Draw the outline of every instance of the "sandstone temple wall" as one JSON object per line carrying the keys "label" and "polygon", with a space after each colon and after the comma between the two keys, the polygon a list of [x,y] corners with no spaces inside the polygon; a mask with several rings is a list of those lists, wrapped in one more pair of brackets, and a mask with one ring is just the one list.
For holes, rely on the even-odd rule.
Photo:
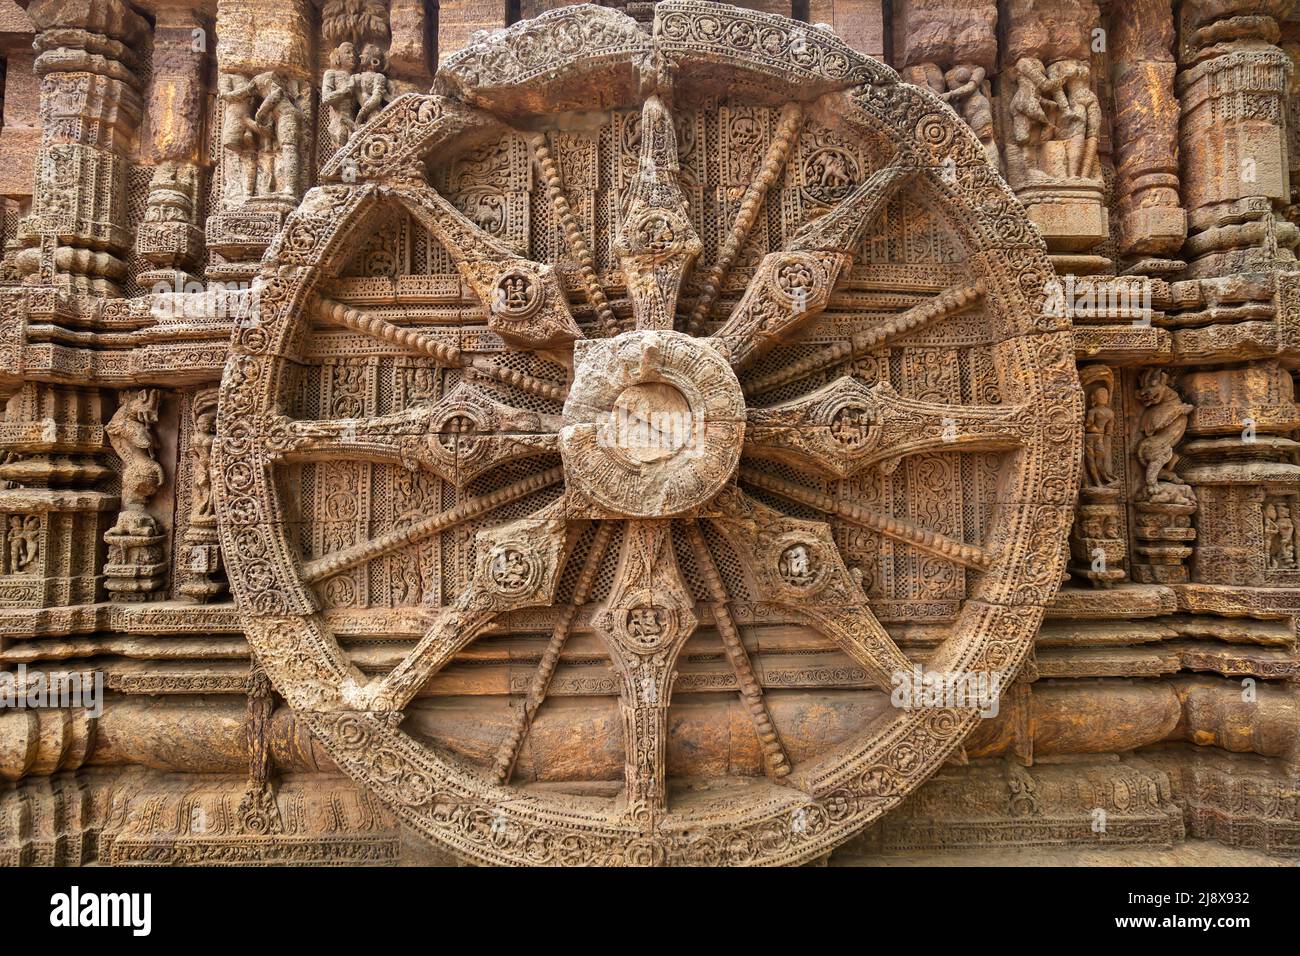
{"label": "sandstone temple wall", "polygon": [[[1002,305],[926,333],[983,296],[1027,297],[1071,333],[1078,381],[1060,407],[1081,476],[1052,559],[1065,574],[997,707],[914,793],[837,852],[944,851],[965,846],[1170,845],[1195,837],[1276,854],[1300,855],[1300,78],[1300,3],[1276,0],[755,0],[734,20],[759,36],[781,16],[802,24],[788,55],[841,48],[889,65],[965,136],[926,160],[935,189],[897,185],[883,135],[844,104],[892,81],[863,73],[853,91],[805,77],[802,105],[746,100],[770,78],[744,68],[649,53],[651,37],[673,37],[669,7],[646,0],[576,10],[591,49],[636,50],[637,67],[587,67],[545,31],[571,5],[554,0],[0,0],[0,675],[103,675],[103,707],[0,707],[0,863],[21,864],[265,862],[376,863],[445,859],[349,765],[251,652],[246,633],[280,612],[248,605],[255,557],[230,561],[240,526],[234,405],[261,335],[290,414],[322,423],[291,434],[276,537],[300,548],[301,587],[283,599],[327,608],[345,673],[399,672],[434,608],[472,618],[455,595],[478,580],[475,538],[502,562],[517,558],[483,512],[515,520],[561,464],[552,440],[565,391],[600,402],[595,346],[561,358],[579,332],[715,331],[745,390],[779,411],[724,410],[714,460],[736,451],[759,531],[690,531],[668,541],[631,520],[621,544],[582,529],[557,538],[553,587],[571,603],[515,615],[418,690],[406,728],[517,783],[605,795],[627,775],[630,801],[653,806],[663,781],[626,765],[620,742],[643,718],[581,597],[594,592],[649,633],[664,622],[619,602],[634,553],[677,552],[645,577],[699,627],[665,679],[677,687],[659,755],[659,774],[781,777],[808,754],[853,737],[874,712],[853,694],[871,682],[852,654],[813,645],[738,568],[781,530],[824,516],[847,594],[863,595],[904,660],[929,661],[967,606],[985,598],[983,536],[1011,506],[988,438],[960,462],[942,450],[865,471],[830,455],[802,498],[797,456],[816,456],[813,400],[790,386],[803,368],[836,404],[834,437],[868,435],[858,391],[992,408],[1033,361],[992,340]],[[446,404],[459,388],[475,393],[401,463],[345,432],[352,420],[400,432],[422,400]],[[504,28],[527,21],[555,48],[556,76],[488,87]],[[817,313],[806,327],[750,337],[762,280]],[[944,176],[1015,194],[1006,214],[942,198]],[[682,247],[619,230],[646,210],[699,234]],[[1036,226],[1014,241],[968,245],[984,215]],[[590,476],[592,514],[648,516]],[[440,207],[379,208],[425,178]],[[1017,262],[1046,258],[1047,287],[1012,289]],[[837,220],[847,195],[880,217],[851,228]],[[310,291],[284,305],[262,291],[301,280]],[[802,545],[781,545],[781,573],[798,576]],[[363,450],[356,462],[308,457],[325,446]],[[563,459],[571,482],[604,465]],[[542,496],[538,522],[573,517]],[[632,493],[667,508],[668,490],[647,486]],[[1009,285],[970,281],[968,260]],[[641,361],[676,361],[656,338]],[[879,349],[875,321],[905,345]],[[549,471],[530,471],[525,456],[541,448]],[[351,233],[317,241],[336,220]]]}

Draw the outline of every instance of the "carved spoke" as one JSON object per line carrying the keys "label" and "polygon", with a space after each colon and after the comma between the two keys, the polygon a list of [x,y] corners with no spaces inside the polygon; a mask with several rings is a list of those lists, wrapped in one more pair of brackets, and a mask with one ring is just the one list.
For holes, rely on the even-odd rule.
{"label": "carved spoke", "polygon": [[783,404],[749,410],[745,442],[746,453],[787,461],[796,465],[811,464],[823,472],[844,479],[875,463],[888,474],[905,456],[936,451],[1006,451],[1023,447],[1029,437],[1026,431],[1031,420],[1025,406],[991,405],[964,406],[918,401],[900,396],[885,382],[869,387],[847,375],[811,394]]}
{"label": "carved spoke", "polygon": [[673,330],[678,295],[685,275],[703,248],[690,222],[686,200],[680,189],[676,134],[670,111],[656,92],[646,99],[641,114],[641,148],[638,174],[630,189],[622,225],[614,245],[623,271],[637,329]]}
{"label": "carved spoke", "polygon": [[443,243],[466,283],[474,292],[488,315],[488,327],[513,345],[528,349],[557,347],[583,337],[573,317],[554,267],[524,258],[474,223],[431,187],[425,186],[418,189],[399,191],[398,196],[419,222]]}
{"label": "carved spoke", "polygon": [[822,512],[835,515],[846,521],[875,531],[892,539],[946,559],[960,565],[978,570],[986,570],[991,564],[993,556],[978,546],[966,544],[941,533],[906,522],[870,508],[866,508],[798,484],[777,478],[754,467],[741,467],[741,478],[747,483]]}
{"label": "carved spoke", "polygon": [[563,556],[567,532],[562,501],[543,510],[539,515],[480,532],[476,539],[474,571],[470,581],[452,606],[443,612],[413,650],[387,676],[363,689],[363,699],[368,709],[396,712],[402,710],[424,685],[501,614],[517,608],[548,604],[552,601]]}
{"label": "carved spoke", "polygon": [[752,664],[730,610],[730,599],[715,563],[698,525],[691,523],[688,528],[697,566],[709,591],[715,625],[737,680],[739,693],[748,710],[763,752],[765,769],[769,776],[780,778],[790,774],[791,765],[766,703],[762,686],[755,675]]}
{"label": "carved spoke", "polygon": [[969,309],[982,298],[986,290],[983,279],[973,283],[954,286],[876,326],[856,333],[850,339],[829,345],[805,357],[792,361],[773,372],[746,380],[745,391],[747,396],[760,395],[780,386],[809,376],[823,369],[863,355],[890,343],[894,339],[921,329]]}
{"label": "carved spoke", "polygon": [[317,296],[315,309],[319,317],[323,320],[366,335],[394,346],[431,357],[439,365],[450,368],[464,368],[468,373],[515,387],[522,391],[556,402],[562,402],[568,392],[563,386],[498,364],[483,356],[472,356],[428,333],[399,326],[375,315],[366,313],[323,296]]}
{"label": "carved spoke", "polygon": [[273,460],[298,461],[323,461],[343,458],[395,464],[426,469],[444,480],[460,486],[505,461],[557,452],[559,416],[540,415],[505,405],[464,382],[441,400],[384,416],[310,421],[284,419],[272,423],[269,430],[276,438]]}
{"label": "carved spoke", "polygon": [[451,508],[356,545],[341,549],[304,563],[302,570],[303,580],[314,583],[443,531],[563,481],[563,468],[556,467],[483,495],[468,499]]}
{"label": "carved spoke", "polygon": [[740,492],[731,492],[717,501],[721,516],[711,519],[723,534],[730,537],[747,559],[750,571],[765,600],[784,608],[821,631],[866,672],[879,689],[891,689],[894,675],[911,664],[871,612],[865,594],[846,568],[827,523],[789,518]]}
{"label": "carved spoke", "polygon": [[594,620],[597,629],[604,636],[613,664],[621,679],[620,705],[625,747],[626,812],[651,828],[666,804],[666,779],[667,718],[677,658],[696,625],[690,593],[681,576],[672,545],[671,520],[629,521],[626,526],[616,577],[609,597]]}
{"label": "carved spoke", "polygon": [[495,757],[494,772],[498,783],[506,783],[512,774],[523,742],[531,728],[534,717],[544,701],[561,654],[570,634],[577,612],[587,600],[604,559],[613,531],[611,522],[602,522],[598,526],[588,555],[574,588],[572,602],[563,608],[524,697],[523,704],[516,716],[514,724],[504,737]]}
{"label": "carved spoke", "polygon": [[762,208],[765,197],[785,167],[792,147],[796,141],[804,115],[803,104],[791,103],[783,108],[777,127],[756,178],[747,186],[731,228],[711,268],[701,284],[701,292],[689,320],[688,330],[693,334],[701,334],[714,304],[735,261],[746,241]]}
{"label": "carved spoke", "polygon": [[826,308],[833,290],[852,264],[852,250],[858,247],[866,230],[899,188],[916,174],[916,168],[897,159],[890,165],[874,173],[828,214],[805,226],[780,252],[767,253],[731,317],[713,335],[728,347],[734,369],[743,369],[778,342],[788,338]]}

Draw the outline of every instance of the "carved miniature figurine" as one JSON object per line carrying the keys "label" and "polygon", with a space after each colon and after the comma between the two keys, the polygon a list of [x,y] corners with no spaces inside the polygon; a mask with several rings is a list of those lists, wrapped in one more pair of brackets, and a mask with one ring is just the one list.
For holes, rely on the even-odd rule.
{"label": "carved miniature figurine", "polygon": [[287,80],[273,72],[263,72],[251,80],[261,99],[253,121],[261,132],[258,169],[259,195],[275,195],[294,200],[300,194],[301,152],[303,133],[303,114],[296,98],[296,82]]}
{"label": "carved miniature figurine", "polygon": [[1103,487],[1110,485],[1116,480],[1113,470],[1113,441],[1115,414],[1110,405],[1110,389],[1105,385],[1099,385],[1088,392],[1084,431],[1086,480],[1090,486]]}
{"label": "carved miniature figurine", "polygon": [[8,540],[9,548],[9,573],[23,573],[29,570],[39,555],[39,547],[41,522],[37,515],[14,515],[9,518]]}
{"label": "carved miniature figurine", "polygon": [[193,485],[191,504],[191,522],[214,516],[214,503],[211,472],[211,458],[216,432],[216,409],[209,407],[197,412],[194,418],[194,426],[191,438],[191,446]]}
{"label": "carved miniature figurine", "polygon": [[1073,178],[1096,178],[1093,170],[1096,160],[1101,116],[1099,101],[1090,84],[1090,67],[1080,60],[1064,60],[1053,64],[1048,72],[1054,83],[1062,83],[1069,106],[1063,113],[1058,131],[1066,142],[1067,176]]}
{"label": "carved miniature figurine", "polygon": [[333,148],[340,148],[346,143],[355,127],[358,107],[357,96],[358,78],[355,74],[358,66],[358,59],[353,43],[343,42],[338,45],[330,55],[330,68],[323,73],[321,89],[321,104],[329,110],[328,131]]}
{"label": "carved miniature figurine", "polygon": [[1008,143],[1008,168],[1019,182],[1041,180],[1047,177],[1041,166],[1040,145],[1054,125],[1044,107],[1054,107],[1064,112],[1071,108],[1064,92],[1062,78],[1050,78],[1041,60],[1025,56],[1017,61],[1015,70],[1017,85],[1010,104],[1012,117],[1012,143]]}
{"label": "carved miniature figurine", "polygon": [[1136,396],[1145,407],[1139,422],[1141,438],[1136,449],[1136,457],[1145,470],[1145,490],[1148,497],[1152,500],[1177,488],[1188,488],[1178,478],[1173,468],[1181,457],[1175,449],[1183,436],[1192,407],[1183,402],[1179,394],[1170,383],[1168,372],[1157,367],[1142,374]]}
{"label": "carved miniature figurine", "polygon": [[1277,536],[1276,567],[1291,569],[1296,568],[1296,556],[1295,539],[1296,525],[1291,513],[1291,505],[1284,501],[1277,504]]}
{"label": "carved miniature figurine", "polygon": [[235,205],[257,194],[258,166],[258,127],[253,121],[253,97],[256,91],[253,82],[238,74],[222,73],[218,79],[218,98],[222,105],[221,144],[229,159],[225,167],[225,194],[228,203]]}

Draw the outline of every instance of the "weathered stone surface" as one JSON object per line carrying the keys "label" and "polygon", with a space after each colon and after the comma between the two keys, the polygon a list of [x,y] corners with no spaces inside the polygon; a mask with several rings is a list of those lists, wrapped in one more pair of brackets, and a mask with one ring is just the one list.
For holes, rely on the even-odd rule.
{"label": "weathered stone surface", "polygon": [[[0,5],[4,92],[0,147],[0,691],[21,686],[23,706],[0,709],[0,863],[473,862],[508,864],[797,864],[846,846],[854,854],[1096,844],[1098,808],[1124,843],[1163,848],[1193,837],[1294,855],[1300,564],[1300,272],[1296,264],[1296,23],[1283,0],[1138,0],[1130,5],[1040,1],[858,0],[489,4],[471,0],[38,1]],[[64,697],[34,698],[47,674],[65,677]],[[102,711],[76,695],[101,677]]]}

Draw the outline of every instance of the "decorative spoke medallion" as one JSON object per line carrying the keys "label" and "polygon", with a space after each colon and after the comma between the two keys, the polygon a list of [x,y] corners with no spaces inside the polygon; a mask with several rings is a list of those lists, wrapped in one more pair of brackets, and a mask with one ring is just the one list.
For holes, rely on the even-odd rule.
{"label": "decorative spoke medallion", "polygon": [[[806,23],[692,0],[658,3],[652,36],[611,8],[565,7],[487,37],[443,63],[434,94],[402,96],[353,135],[274,242],[236,332],[221,392],[216,468],[222,542],[248,639],[277,687],[341,769],[374,791],[415,830],[472,861],[520,864],[792,864],[819,857],[888,811],[955,753],[980,717],[970,701],[896,709],[888,691],[915,663],[935,672],[1016,676],[1059,581],[1078,477],[1080,402],[1068,327],[1043,311],[1051,270],[1040,241],[970,132],[944,103]],[[405,291],[401,281],[357,279],[356,263],[391,220],[428,233],[425,256],[455,270],[458,281]],[[607,741],[623,749],[622,774],[582,766],[583,747],[569,747],[571,765],[547,768],[531,741],[550,720],[578,719],[548,698],[562,693],[610,738],[584,741],[593,762]],[[502,659],[520,676],[489,719],[448,723],[437,716],[478,661]],[[810,733],[789,690],[816,688],[858,718]],[[740,721],[695,731],[677,708],[704,690],[734,701]],[[330,366],[322,388],[304,386],[318,336],[350,336],[360,359]],[[700,769],[686,738],[754,747],[749,768]],[[375,592],[371,568],[429,569],[399,602]],[[380,476],[420,493],[416,506],[380,505]],[[379,367],[406,382],[397,398],[376,384]],[[585,683],[560,676],[573,667],[607,676]],[[785,659],[831,661],[799,671]]]}

